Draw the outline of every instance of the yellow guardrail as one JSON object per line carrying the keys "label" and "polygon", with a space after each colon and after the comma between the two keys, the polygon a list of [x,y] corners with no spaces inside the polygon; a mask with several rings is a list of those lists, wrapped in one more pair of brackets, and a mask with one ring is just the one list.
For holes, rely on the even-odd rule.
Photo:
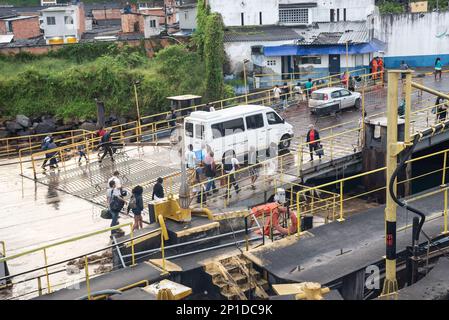
{"label": "yellow guardrail", "polygon": [[[171,121],[164,118],[171,112],[168,111],[141,117],[140,121],[134,121],[109,127],[108,128],[122,133],[131,131],[135,131],[138,140],[143,133],[141,128],[151,128],[150,133],[157,130],[160,125],[167,125]],[[230,98],[210,102],[209,104],[213,106],[217,109],[221,109],[237,105],[244,102],[248,104],[253,103],[271,104],[273,100],[272,93],[272,89],[267,89]],[[13,152],[11,145],[11,141],[17,141],[23,139],[28,139],[28,143],[18,144],[17,148],[22,150],[22,154],[27,150],[37,149],[40,145],[41,141],[34,142],[31,140],[41,138],[49,134],[39,134],[20,137],[10,137],[0,139],[0,156],[11,155],[16,155],[18,151]],[[345,73],[314,79],[314,81],[324,81],[329,80],[326,86],[341,83],[341,79],[331,80]],[[72,136],[64,139],[68,140],[76,138],[76,132],[83,132],[87,134],[93,134],[94,133],[79,129],[81,130],[73,130],[54,132],[53,135],[65,134],[69,134]],[[176,110],[179,113],[200,110],[206,106],[206,104],[192,106]],[[160,120],[152,121],[148,124],[141,124],[150,118],[156,119],[161,117],[165,120]],[[182,120],[185,116],[178,116],[177,121]],[[291,89],[288,95],[293,96],[293,93]],[[2,148],[8,151],[2,154]],[[356,72],[360,70],[355,70],[350,72]],[[124,130],[125,126],[129,128]],[[316,87],[322,87],[320,85]]]}
{"label": "yellow guardrail", "polygon": [[[376,174],[386,172],[386,167],[383,167],[366,172],[319,185],[314,187],[309,187],[305,189],[301,190],[296,193],[296,210],[299,215],[304,213],[300,210],[302,209],[300,198],[304,193],[309,193],[327,188],[336,187],[339,191],[339,196],[338,200],[339,204],[339,217],[337,221],[342,222],[345,220],[344,209],[344,203],[354,199],[363,197],[370,194],[386,190],[386,186],[380,187],[344,198],[344,187],[345,183]],[[435,192],[445,192],[444,210],[443,208],[444,220],[443,233],[448,233],[448,206],[447,199],[448,187],[445,179],[447,172],[447,156],[449,149],[440,151],[406,161],[407,165],[423,160],[438,156],[443,156],[442,168],[430,171],[411,178],[398,181],[398,186],[439,173],[443,174],[442,175],[441,185],[442,189]],[[429,196],[435,193],[429,193]]]}
{"label": "yellow guardrail", "polygon": [[[50,281],[51,272],[49,272],[49,266],[53,266],[58,263],[53,264],[49,263],[47,251],[51,248],[57,248],[65,244],[72,243],[85,239],[86,239],[118,229],[128,227],[130,228],[130,236],[129,240],[131,248],[131,266],[136,265],[134,246],[133,222],[129,223],[121,224],[116,226],[88,233],[78,236],[39,247],[1,258],[0,259],[0,263],[7,262],[36,253],[42,252],[44,256],[44,265],[40,268],[45,270],[44,275],[31,279],[32,280],[36,279],[38,283],[38,291],[40,296],[42,293],[42,288],[41,277],[45,277],[47,284],[47,293],[51,293],[53,287]],[[88,260],[88,254],[82,255],[84,260],[84,271],[88,297],[90,298],[90,279],[91,277],[89,273],[88,265],[93,262]],[[152,233],[159,232],[161,229],[158,228],[149,232]],[[162,231],[165,233],[167,232],[164,224]]]}

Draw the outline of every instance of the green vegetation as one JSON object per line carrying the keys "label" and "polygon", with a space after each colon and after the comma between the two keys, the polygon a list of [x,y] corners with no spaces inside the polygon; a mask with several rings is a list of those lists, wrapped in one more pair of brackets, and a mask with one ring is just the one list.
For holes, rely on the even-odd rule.
{"label": "green vegetation", "polygon": [[27,54],[20,54],[16,56],[0,56],[0,69],[2,73],[0,80],[0,114],[8,116],[23,114],[29,116],[54,115],[66,119],[87,119],[95,116],[96,111],[94,98],[98,97],[104,101],[109,113],[135,118],[135,102],[133,92],[133,81],[140,80],[138,91],[142,114],[153,114],[168,108],[167,96],[190,93],[204,95],[206,87],[204,75],[206,71],[205,64],[197,53],[189,51],[185,46],[175,45],[159,51],[154,59],[148,59],[140,48],[123,47],[119,48],[115,45],[101,43],[87,45],[83,44],[71,45],[43,56],[35,56]]}
{"label": "green vegetation", "polygon": [[204,52],[205,34],[208,15],[210,14],[210,8],[208,4],[207,4],[205,0],[198,0],[197,5],[197,14],[196,18],[197,26],[194,36],[194,39],[197,47],[197,51],[203,58]]}
{"label": "green vegetation", "polygon": [[[407,1],[383,0],[377,0],[375,4],[379,6],[379,10],[381,14],[394,14],[407,12]],[[428,11],[432,11],[437,9],[437,4],[439,10],[448,10],[448,1],[434,0],[428,0]],[[423,0],[414,0],[410,2],[417,2]]]}
{"label": "green vegetation", "polygon": [[206,97],[210,100],[216,100],[223,96],[224,88],[223,74],[224,52],[225,54],[223,41],[224,33],[224,27],[221,15],[216,13],[207,16],[206,27],[204,37],[205,42],[204,45],[204,50],[206,69]]}

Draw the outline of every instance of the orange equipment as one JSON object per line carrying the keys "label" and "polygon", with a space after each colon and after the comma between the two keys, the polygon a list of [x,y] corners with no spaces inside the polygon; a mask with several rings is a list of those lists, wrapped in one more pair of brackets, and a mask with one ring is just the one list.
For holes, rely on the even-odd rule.
{"label": "orange equipment", "polygon": [[[265,222],[264,225],[264,235],[269,236],[271,228],[272,227],[279,232],[284,235],[295,233],[297,230],[297,217],[295,211],[290,211],[290,216],[291,224],[288,229],[283,227],[279,224],[280,220],[284,218],[288,209],[275,202],[262,205],[256,206],[251,209],[251,213],[257,218],[262,217]],[[273,225],[271,225],[271,221]]]}

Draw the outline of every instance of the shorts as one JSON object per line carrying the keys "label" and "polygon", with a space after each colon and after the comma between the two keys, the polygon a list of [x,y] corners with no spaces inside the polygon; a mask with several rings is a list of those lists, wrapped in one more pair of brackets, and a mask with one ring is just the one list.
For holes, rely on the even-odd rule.
{"label": "shorts", "polygon": [[258,166],[253,166],[249,168],[249,172],[250,176],[258,176],[259,171]]}

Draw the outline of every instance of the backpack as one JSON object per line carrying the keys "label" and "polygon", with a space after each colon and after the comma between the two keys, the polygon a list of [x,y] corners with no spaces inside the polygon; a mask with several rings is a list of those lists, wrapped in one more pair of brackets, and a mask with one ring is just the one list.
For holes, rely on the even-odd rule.
{"label": "backpack", "polygon": [[110,138],[110,133],[106,133],[106,134],[102,136],[101,141],[102,143],[109,142]]}
{"label": "backpack", "polygon": [[232,163],[225,163],[223,166],[224,171],[228,172],[232,170],[233,168],[233,167]]}
{"label": "backpack", "polygon": [[120,212],[123,208],[125,203],[124,200],[123,200],[115,195],[113,195],[113,191],[111,191],[111,198],[112,196],[110,203],[110,210],[114,211],[115,212]]}
{"label": "backpack", "polygon": [[132,195],[129,202],[128,207],[128,209],[133,209],[137,208],[137,204],[136,199],[134,195]]}

